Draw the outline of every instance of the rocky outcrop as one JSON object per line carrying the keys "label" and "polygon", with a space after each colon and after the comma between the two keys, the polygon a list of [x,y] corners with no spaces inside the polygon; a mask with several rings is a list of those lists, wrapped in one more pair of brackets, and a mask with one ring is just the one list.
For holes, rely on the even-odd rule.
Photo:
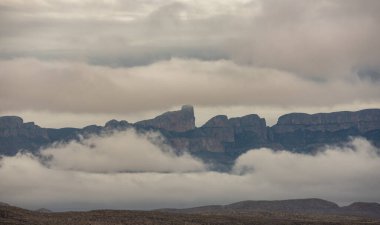
{"label": "rocky outcrop", "polygon": [[19,117],[15,116],[2,116],[4,117],[0,117],[0,126],[2,129],[9,128],[20,128],[23,124],[23,119]]}
{"label": "rocky outcrop", "polygon": [[111,120],[107,122],[104,127],[107,130],[125,130],[132,127],[132,124],[131,124],[124,120],[119,121],[115,120]]}
{"label": "rocky outcrop", "polygon": [[226,144],[235,142],[234,131],[226,115],[219,115],[212,118],[208,121],[201,127],[196,130],[195,135],[196,139],[199,143],[198,145],[194,145],[189,149],[192,151],[202,151],[202,150],[218,152],[224,152],[226,149]]}
{"label": "rocky outcrop", "polygon": [[184,105],[179,111],[173,111],[167,112],[152,119],[141,121],[134,124],[135,126],[140,127],[150,128],[163,129],[169,131],[183,132],[186,131],[191,130],[195,128],[195,120],[193,107],[188,105]]}
{"label": "rocky outcrop", "polygon": [[5,117],[0,117],[0,137],[5,138],[9,138],[22,136],[30,138],[44,138],[48,139],[48,136],[46,130],[41,128],[33,123],[33,122],[24,123],[22,118],[14,116],[3,116]]}
{"label": "rocky outcrop", "polygon": [[95,134],[99,134],[103,131],[103,127],[101,126],[94,125],[90,125],[85,127],[81,130],[81,133],[86,136],[89,135]]}
{"label": "rocky outcrop", "polygon": [[188,150],[192,152],[208,151],[211,152],[220,152],[233,151],[237,149],[247,149],[262,145],[267,142],[267,129],[265,119],[260,118],[257,114],[247,115],[248,116],[227,119],[229,118],[224,115],[219,115],[212,118],[202,126],[184,134],[177,134],[169,138],[169,140],[174,148],[182,150]]}
{"label": "rocky outcrop", "polygon": [[324,131],[334,132],[340,130],[355,128],[359,133],[364,133],[376,129],[380,129],[380,110],[376,109],[368,109],[355,112],[351,112],[343,111],[345,112],[322,113],[315,114],[295,113],[287,114],[280,117],[277,124],[273,128],[276,133],[292,132],[301,129],[313,131]]}
{"label": "rocky outcrop", "polygon": [[0,117],[0,154],[13,155],[22,148],[33,151],[57,141],[67,141],[80,138],[78,136],[87,136],[116,130],[118,131],[133,128],[139,132],[152,131],[158,131],[165,137],[169,145],[179,151],[189,151],[194,154],[205,155],[212,155],[212,157],[237,157],[242,153],[250,149],[264,147],[310,153],[327,144],[338,144],[346,141],[351,137],[363,137],[380,147],[380,109],[369,109],[356,112],[341,112],[312,114],[298,113],[287,114],[280,117],[277,124],[272,127],[267,127],[264,119],[255,114],[248,115],[241,117],[229,118],[224,115],[219,115],[212,118],[200,127],[195,127],[194,110],[192,106],[183,106],[180,110],[165,113],[152,119],[142,121],[132,124],[125,121],[110,120],[103,126],[91,125],[81,129],[73,128],[64,128],[58,129],[42,128],[32,123],[24,123],[21,117],[9,116]]}
{"label": "rocky outcrop", "polygon": [[242,117],[232,118],[229,120],[231,125],[234,127],[235,139],[235,148],[255,147],[259,147],[263,145],[268,142],[267,138],[268,134],[268,130],[266,124],[265,119],[261,118],[256,114],[247,115]]}
{"label": "rocky outcrop", "polygon": [[299,113],[293,113],[284,115],[279,118],[277,124],[270,129],[271,142],[280,144],[284,149],[299,151],[309,151],[327,144],[332,144],[347,141],[349,137],[359,136],[364,137],[370,140],[375,144],[379,144],[380,137],[378,132],[380,129],[380,109],[368,109],[355,112],[340,112],[311,114]]}
{"label": "rocky outcrop", "polygon": [[29,150],[34,150],[45,144],[49,142],[48,134],[46,129],[41,128],[32,122],[26,123],[23,122],[22,118],[14,116],[5,116],[0,118],[0,153],[8,155],[13,154],[18,150],[22,149]]}

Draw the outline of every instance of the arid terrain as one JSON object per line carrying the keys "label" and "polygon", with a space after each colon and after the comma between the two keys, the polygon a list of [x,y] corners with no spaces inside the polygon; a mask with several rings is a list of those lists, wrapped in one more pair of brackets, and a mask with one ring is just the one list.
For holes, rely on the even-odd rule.
{"label": "arid terrain", "polygon": [[39,211],[31,211],[3,204],[0,207],[0,224],[15,225],[74,225],[111,225],[162,224],[213,225],[246,224],[380,224],[380,220],[375,218],[369,218],[356,216],[315,213],[296,213],[275,211],[271,212],[267,211],[253,211],[249,212],[235,211],[222,211],[222,213],[217,213],[209,211],[208,213],[199,211],[196,213],[181,213],[157,211],[141,211],[119,210],[99,210],[83,212],[49,212],[45,210]]}

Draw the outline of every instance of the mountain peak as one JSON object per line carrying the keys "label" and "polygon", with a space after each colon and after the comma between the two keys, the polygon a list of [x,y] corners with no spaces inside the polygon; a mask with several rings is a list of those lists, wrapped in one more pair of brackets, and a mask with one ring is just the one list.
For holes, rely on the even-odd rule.
{"label": "mountain peak", "polygon": [[181,111],[185,111],[190,112],[194,114],[194,107],[191,105],[184,105],[181,107]]}
{"label": "mountain peak", "polygon": [[164,129],[168,131],[184,132],[185,131],[191,130],[195,128],[195,119],[193,106],[189,105],[183,105],[180,110],[176,111],[172,111],[166,112],[152,119],[145,120],[135,123],[135,125],[143,127],[150,127],[160,129]]}
{"label": "mountain peak", "polygon": [[15,116],[2,116],[4,117],[0,117],[0,127],[14,128],[18,128],[22,126],[23,124],[23,119],[21,117]]}

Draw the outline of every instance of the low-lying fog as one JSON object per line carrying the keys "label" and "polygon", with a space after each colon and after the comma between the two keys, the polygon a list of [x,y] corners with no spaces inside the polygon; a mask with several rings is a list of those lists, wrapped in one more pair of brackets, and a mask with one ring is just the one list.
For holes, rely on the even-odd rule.
{"label": "low-lying fog", "polygon": [[17,206],[35,209],[43,207],[55,210],[85,210],[102,208],[119,209],[150,209],[168,207],[187,207],[210,204],[225,204],[242,200],[268,200],[316,197],[334,201],[340,204],[346,204],[356,201],[380,201],[380,163],[379,150],[363,139],[354,139],[343,148],[328,147],[316,155],[305,155],[282,151],[274,151],[266,148],[254,149],[240,156],[229,173],[224,173],[207,170],[209,166],[187,154],[179,155],[174,153],[170,147],[163,144],[162,137],[156,133],[141,135],[132,130],[99,136],[95,136],[66,144],[56,144],[46,149],[41,150],[39,157],[26,153],[20,153],[13,157],[3,157],[0,161],[0,200]]}

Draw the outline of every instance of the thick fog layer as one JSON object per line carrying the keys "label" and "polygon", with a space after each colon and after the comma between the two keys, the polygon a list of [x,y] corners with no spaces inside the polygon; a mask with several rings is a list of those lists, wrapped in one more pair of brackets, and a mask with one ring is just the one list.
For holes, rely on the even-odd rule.
{"label": "thick fog layer", "polygon": [[[88,172],[110,173],[119,172],[178,172],[201,171],[206,169],[200,160],[193,159],[189,154],[185,153],[178,155],[168,146],[163,143],[159,135],[154,133],[150,133],[143,135],[137,134],[132,130],[123,132],[111,134],[104,134],[101,137],[95,136],[79,141],[81,142],[73,141],[67,144],[57,144],[53,147],[45,149],[40,152],[42,158],[46,158],[45,164],[52,169],[81,171]],[[154,144],[148,140],[154,140]]]}
{"label": "thick fog layer", "polygon": [[380,201],[380,163],[379,150],[363,139],[354,139],[344,147],[328,147],[316,155],[305,155],[282,151],[273,151],[269,149],[254,149],[242,155],[237,159],[233,168],[228,174],[206,170],[207,166],[188,155],[176,155],[161,143],[158,134],[137,135],[132,131],[119,133],[115,133],[111,136],[95,137],[63,145],[57,145],[41,151],[41,157],[25,153],[21,153],[13,157],[3,157],[0,162],[0,199],[10,204],[35,209],[43,207],[55,210],[83,210],[99,208],[128,209],[150,209],[164,207],[186,207],[209,204],[225,204],[242,200],[267,200],[317,197],[346,204],[356,201]]}

